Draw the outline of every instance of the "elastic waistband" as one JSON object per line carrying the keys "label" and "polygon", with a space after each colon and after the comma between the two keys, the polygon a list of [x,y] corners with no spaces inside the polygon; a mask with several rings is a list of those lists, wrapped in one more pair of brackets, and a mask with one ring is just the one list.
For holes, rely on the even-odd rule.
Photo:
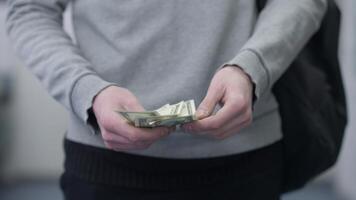
{"label": "elastic waistband", "polygon": [[151,157],[139,155],[135,155],[122,152],[117,152],[106,149],[94,147],[65,139],[64,144],[65,153],[66,157],[65,162],[65,172],[90,182],[135,188],[156,189],[181,189],[217,183],[222,181],[225,182],[235,178],[243,179],[265,171],[269,164],[281,162],[281,143],[280,141],[266,147],[256,150],[240,154],[212,158],[192,159],[172,159]]}

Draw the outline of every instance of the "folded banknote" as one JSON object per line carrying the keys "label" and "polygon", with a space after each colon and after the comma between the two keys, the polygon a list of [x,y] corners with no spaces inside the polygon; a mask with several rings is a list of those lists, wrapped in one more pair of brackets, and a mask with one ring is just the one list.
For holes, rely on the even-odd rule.
{"label": "folded banknote", "polygon": [[137,127],[141,127],[145,128],[154,127],[165,126],[167,127],[174,126],[190,122],[197,120],[195,115],[196,109],[194,100],[190,100],[186,101],[182,101],[178,103],[173,105],[167,104],[157,109],[152,111],[139,112],[121,111],[117,112],[123,117],[131,124]]}

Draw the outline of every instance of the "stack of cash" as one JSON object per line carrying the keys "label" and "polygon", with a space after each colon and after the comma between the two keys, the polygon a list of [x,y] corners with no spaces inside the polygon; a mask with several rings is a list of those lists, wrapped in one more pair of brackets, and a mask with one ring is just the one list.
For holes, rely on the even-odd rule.
{"label": "stack of cash", "polygon": [[167,104],[158,109],[153,111],[139,112],[135,112],[117,111],[122,116],[131,124],[137,127],[141,127],[145,128],[152,127],[164,126],[168,127],[186,123],[196,120],[195,113],[196,110],[194,100],[190,100],[186,101],[182,101],[178,103],[173,105]]}

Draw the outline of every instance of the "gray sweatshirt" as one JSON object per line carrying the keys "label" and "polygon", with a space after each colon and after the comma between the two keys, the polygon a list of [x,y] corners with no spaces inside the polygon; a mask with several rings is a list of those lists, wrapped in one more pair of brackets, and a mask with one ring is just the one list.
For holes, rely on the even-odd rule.
{"label": "gray sweatshirt", "polygon": [[193,99],[199,104],[206,94],[210,82],[217,69],[226,64],[235,64],[240,66],[251,78],[255,86],[256,101],[254,107],[254,122],[248,127],[226,139],[219,140],[183,133],[178,130],[167,137],[158,141],[146,150],[132,150],[127,153],[160,157],[177,158],[196,158],[220,156],[240,153],[263,147],[281,139],[281,126],[277,102],[271,92],[271,87],[286,69],[319,26],[326,9],[326,0],[270,0],[264,10],[257,15],[255,0],[73,0],[73,25],[77,41],[75,45],[62,28],[62,14],[70,0],[10,0],[7,22],[7,30],[17,50],[26,64],[53,97],[69,110],[70,120],[66,137],[71,140],[97,147],[105,148],[100,134],[93,134],[94,130],[88,122],[88,111],[91,107],[93,98],[103,89],[111,85],[117,85],[128,89],[135,94],[146,109],[153,109],[168,103],[174,103],[184,100]]}

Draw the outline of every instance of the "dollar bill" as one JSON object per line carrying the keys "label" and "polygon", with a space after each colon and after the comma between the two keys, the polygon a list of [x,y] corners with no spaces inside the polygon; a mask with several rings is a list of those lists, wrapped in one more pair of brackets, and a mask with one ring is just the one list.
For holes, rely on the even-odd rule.
{"label": "dollar bill", "polygon": [[137,127],[154,127],[159,126],[161,121],[165,121],[171,119],[177,118],[177,116],[176,115],[172,116],[170,115],[166,115],[168,116],[158,116],[154,117],[140,118],[135,119],[134,124]]}
{"label": "dollar bill", "polygon": [[139,112],[135,112],[119,111],[118,113],[126,119],[130,123],[137,127],[142,127],[146,128],[151,127],[166,126],[168,127],[186,123],[196,120],[195,113],[196,110],[194,100],[190,100],[186,101],[182,101],[173,105],[167,104],[153,111]]}
{"label": "dollar bill", "polygon": [[192,116],[181,116],[183,117],[178,117],[153,121],[147,120],[149,121],[142,121],[139,123],[139,127],[151,127],[166,126],[168,127],[186,123],[194,121],[194,117]]}
{"label": "dollar bill", "polygon": [[157,111],[141,112],[127,112],[119,111],[117,112],[121,114],[121,116],[123,116],[127,121],[132,122],[136,121],[134,120],[138,118],[143,118],[159,116],[159,113],[155,112]]}

